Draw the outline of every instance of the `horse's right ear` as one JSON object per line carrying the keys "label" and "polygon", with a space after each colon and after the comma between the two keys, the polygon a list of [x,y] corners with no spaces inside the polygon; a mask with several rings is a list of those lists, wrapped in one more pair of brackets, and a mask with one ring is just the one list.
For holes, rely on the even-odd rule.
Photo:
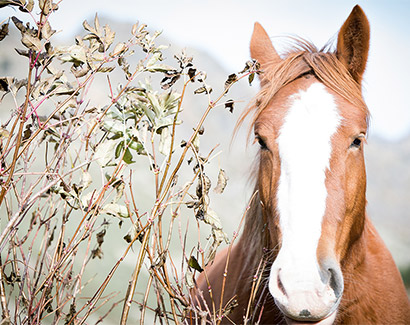
{"label": "horse's right ear", "polygon": [[338,35],[337,48],[336,56],[340,60],[350,73],[353,78],[360,84],[365,69],[368,56],[370,33],[370,27],[366,16],[360,6],[356,5],[347,19],[341,28]]}
{"label": "horse's right ear", "polygon": [[[254,30],[252,36],[250,46],[251,57],[256,60],[261,64],[261,69],[265,70],[268,66],[273,65],[281,61],[279,56],[274,48],[270,39],[264,28],[263,28],[257,21],[254,26]],[[263,76],[261,75],[261,76],[263,80]]]}

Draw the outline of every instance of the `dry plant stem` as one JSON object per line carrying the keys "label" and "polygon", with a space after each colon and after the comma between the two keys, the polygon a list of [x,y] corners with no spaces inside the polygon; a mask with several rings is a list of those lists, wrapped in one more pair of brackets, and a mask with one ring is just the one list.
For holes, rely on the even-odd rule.
{"label": "dry plant stem", "polygon": [[26,121],[25,117],[26,115],[30,95],[31,87],[31,82],[33,66],[32,66],[31,59],[29,63],[29,68],[27,84],[27,89],[25,101],[22,111],[19,112],[20,123],[17,135],[17,138],[14,152],[13,159],[9,168],[9,175],[6,181],[2,187],[0,194],[0,207],[1,205],[9,185],[11,181],[14,174],[14,170],[19,156],[18,154],[22,139],[24,126]]}
{"label": "dry plant stem", "polygon": [[[223,297],[226,283],[226,279],[228,274],[228,267],[233,244],[239,233],[243,223],[245,217],[250,208],[250,206],[252,202],[256,196],[258,192],[259,191],[255,191],[251,198],[247,207],[245,211],[242,216],[238,229],[234,235],[232,240],[229,246],[228,251],[223,277],[221,293],[221,297]],[[222,308],[223,301],[221,298],[218,314],[218,319],[217,323],[218,325],[221,323],[222,319],[222,313],[223,309]]]}
{"label": "dry plant stem", "polygon": [[2,318],[6,320],[10,320],[10,316],[9,311],[7,305],[7,301],[5,289],[4,284],[3,274],[4,276],[3,269],[3,265],[2,260],[0,255],[0,293],[1,297],[0,297],[2,309]]}
{"label": "dry plant stem", "polygon": [[[248,323],[249,318],[249,314],[252,308],[256,292],[259,285],[261,276],[260,276],[263,271],[265,267],[265,265],[261,266],[263,262],[265,264],[263,258],[259,263],[252,282],[251,293],[249,299],[247,308],[244,321],[244,325]],[[262,266],[262,270],[261,272],[260,270]]]}
{"label": "dry plant stem", "polygon": [[[101,62],[101,63],[97,69],[91,72],[89,76],[73,91],[73,93],[60,103],[48,117],[30,137],[24,144],[22,150],[17,154],[16,161],[22,155],[29,146],[33,140],[37,137],[39,133],[45,129],[48,123],[59,110],[67,104],[70,100],[76,96],[79,91],[87,85],[87,84],[94,76],[105,63],[109,61],[105,60]],[[27,105],[25,105],[25,109],[27,109],[28,102],[29,90],[27,90],[27,98],[26,96]],[[2,174],[10,171],[11,166],[10,166],[4,170]],[[31,86],[28,80],[28,82],[28,88]],[[19,147],[16,146],[17,153]],[[13,175],[13,173],[9,173],[9,175]],[[29,79],[30,81],[30,73],[29,75]],[[24,112],[24,116],[27,114]],[[0,200],[0,206],[2,201]],[[1,200],[1,195],[0,198]]]}
{"label": "dry plant stem", "polygon": [[172,156],[175,139],[175,129],[177,121],[178,116],[182,106],[182,104],[187,86],[198,74],[197,75],[191,78],[187,81],[184,84],[180,99],[178,106],[177,111],[174,117],[172,128],[172,134],[170,150],[167,160],[164,173],[161,182],[158,192],[159,193],[161,193],[165,181],[170,167]]}
{"label": "dry plant stem", "polygon": [[125,299],[120,323],[121,325],[125,325],[127,321],[129,311],[135,290],[136,284],[142,264],[143,261],[145,256],[145,250],[144,248],[148,240],[150,231],[149,229],[144,235],[141,248],[138,256],[137,261],[129,288],[127,291],[127,295]]}
{"label": "dry plant stem", "polygon": [[246,76],[245,74],[239,78],[233,83],[228,86],[216,100],[215,102],[209,102],[208,106],[197,125],[194,132],[191,136],[185,147],[177,164],[168,180],[162,195],[159,199],[155,206],[153,210],[152,216],[155,216],[157,212],[159,207],[162,203],[171,186],[173,180],[184,160],[185,156],[193,141],[198,134],[205,120],[212,108],[214,108],[216,103],[218,103],[229,90],[232,86],[234,84]]}
{"label": "dry plant stem", "polygon": [[148,298],[150,290],[152,284],[152,280],[153,278],[151,274],[149,277],[149,278],[146,291],[144,297],[143,304],[142,302],[141,310],[140,325],[143,325],[144,323],[145,313],[147,305]]}
{"label": "dry plant stem", "polygon": [[[133,239],[129,244],[125,252],[124,253],[114,266],[106,278],[103,283],[91,299],[77,312],[76,316],[85,308],[89,305],[87,312],[78,324],[80,325],[84,323],[86,319],[93,310],[96,303],[99,299],[115,272],[121,262],[122,262],[135,241],[136,241],[138,237],[145,229],[142,229]],[[143,254],[141,252],[145,251],[145,247],[148,241],[150,231],[151,227],[149,227],[144,234],[143,243],[140,249],[140,254],[138,255],[142,257],[142,259],[139,259],[139,268],[141,268],[143,260]],[[67,325],[71,324],[75,317],[67,324]],[[122,319],[121,322],[122,324]]]}
{"label": "dry plant stem", "polygon": [[[12,236],[13,229],[24,217],[30,207],[34,204],[37,199],[60,181],[59,179],[58,179],[51,182],[34,196],[30,200],[20,207],[19,211],[10,219],[6,227],[3,231],[0,237],[0,245],[2,244],[6,237]],[[79,169],[88,164],[88,161],[72,169],[62,176],[63,178]],[[0,246],[0,252],[4,248]],[[21,220],[18,222],[19,218]]]}
{"label": "dry plant stem", "polygon": [[[86,138],[86,146],[85,144],[86,150],[87,150],[89,146],[89,139],[94,130],[102,119],[106,114],[111,107],[117,102],[122,95],[123,93],[134,79],[138,72],[140,72],[137,68],[128,80],[124,87],[120,90],[117,96],[111,100],[111,102],[100,116],[97,120],[99,121],[95,123],[94,123],[87,135]],[[144,59],[145,61],[148,57],[148,54]]]}

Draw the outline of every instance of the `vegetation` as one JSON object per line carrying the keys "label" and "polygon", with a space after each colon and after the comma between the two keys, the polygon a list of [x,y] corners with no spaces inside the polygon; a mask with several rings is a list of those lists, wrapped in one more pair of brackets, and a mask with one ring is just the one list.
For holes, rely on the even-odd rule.
{"label": "vegetation", "polygon": [[[245,78],[252,82],[258,64],[249,61],[242,72],[230,75],[221,94],[215,96],[206,81],[206,73],[196,67],[193,58],[184,53],[176,55],[173,63],[165,64],[163,53],[167,47],[155,44],[159,33],[149,33],[143,23],[131,26],[128,42],[116,41],[115,32],[107,25],[101,26],[97,14],[93,23],[83,22],[84,36],[76,36],[74,44],[66,46],[54,46],[55,33],[48,19],[59,7],[52,0],[1,0],[0,7],[13,6],[21,10],[1,24],[0,41],[7,37],[10,28],[17,28],[21,35],[21,48],[9,50],[10,56],[19,55],[27,62],[27,77],[5,76],[0,77],[0,100],[15,103],[8,119],[1,122],[0,129],[0,205],[1,223],[0,248],[1,252],[0,293],[3,324],[35,324],[46,323],[83,324],[92,320],[101,323],[117,311],[116,323],[126,324],[133,314],[142,324],[148,319],[161,323],[190,323],[209,314],[196,308],[188,292],[193,288],[196,275],[212,261],[220,242],[230,240],[223,231],[218,216],[210,207],[209,192],[212,186],[206,170],[216,155],[215,147],[203,153],[199,139],[205,137],[203,124],[208,115],[225,108],[232,111],[235,101],[224,96],[234,84]],[[182,124],[182,111],[191,109],[185,104],[190,96],[202,97],[206,102],[194,126]],[[112,292],[105,290],[116,278],[125,260],[133,264],[134,272],[120,282],[129,284]],[[105,105],[95,105],[91,95],[96,80],[105,80]],[[222,194],[228,179],[221,168],[213,190]],[[103,265],[108,265],[109,272],[95,275]]]}

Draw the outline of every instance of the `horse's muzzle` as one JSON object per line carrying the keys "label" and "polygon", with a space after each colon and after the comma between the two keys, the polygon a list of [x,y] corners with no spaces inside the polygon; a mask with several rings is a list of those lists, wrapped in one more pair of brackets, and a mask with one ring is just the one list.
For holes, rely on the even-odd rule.
{"label": "horse's muzzle", "polygon": [[305,322],[317,322],[331,324],[335,317],[343,291],[343,278],[339,267],[336,263],[330,262],[322,264],[318,269],[317,265],[296,263],[296,265],[287,263],[278,256],[278,259],[273,263],[270,274],[269,285],[270,292],[274,298],[276,304],[281,311],[288,319],[288,321]]}

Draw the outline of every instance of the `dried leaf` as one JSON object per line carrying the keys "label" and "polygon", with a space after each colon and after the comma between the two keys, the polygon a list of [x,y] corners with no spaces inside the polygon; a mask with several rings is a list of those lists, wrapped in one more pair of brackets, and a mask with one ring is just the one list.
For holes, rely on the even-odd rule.
{"label": "dried leaf", "polygon": [[133,157],[128,147],[127,149],[126,147],[125,152],[123,157],[123,161],[127,163],[128,164],[134,163],[136,161],[133,161]]}
{"label": "dried leaf", "polygon": [[105,235],[106,235],[106,230],[104,229],[102,230],[98,233],[96,235],[97,243],[100,247],[103,244]]}
{"label": "dried leaf", "polygon": [[225,307],[223,313],[224,316],[228,316],[235,308],[239,306],[238,300],[237,299],[233,299],[229,301],[229,302]]}
{"label": "dried leaf", "polygon": [[188,262],[188,265],[192,268],[200,272],[204,271],[203,270],[202,268],[195,257],[193,256],[191,256]]}
{"label": "dried leaf", "polygon": [[135,36],[137,32],[138,27],[138,23],[135,23],[132,27],[131,34]]}
{"label": "dried leaf", "polygon": [[251,73],[250,75],[249,73],[248,79],[249,85],[251,85],[254,79],[255,73]]}
{"label": "dried leaf", "polygon": [[188,72],[188,76],[191,80],[191,82],[195,82],[195,78],[196,72],[197,70],[194,68],[189,68],[187,74]]}
{"label": "dried leaf", "polygon": [[47,15],[53,10],[57,10],[58,8],[58,6],[51,1],[53,0],[39,0],[39,7],[41,11],[42,9],[43,14]]}
{"label": "dried leaf", "polygon": [[2,8],[9,5],[14,6],[19,6],[21,5],[15,2],[17,1],[9,0],[0,0],[0,8]]}
{"label": "dried leaf", "polygon": [[215,258],[217,249],[224,240],[227,244],[229,242],[228,239],[227,235],[220,229],[218,229],[212,228],[212,238],[213,240],[207,252],[205,259],[205,266],[206,266],[213,262]]}
{"label": "dried leaf", "polygon": [[14,16],[11,18],[16,27],[20,30],[21,34],[22,33],[26,32],[26,28],[23,24],[22,21],[21,21],[16,17]]}
{"label": "dried leaf", "polygon": [[138,223],[138,221],[136,221],[126,235],[123,237],[126,242],[129,243],[134,239],[134,237],[138,235],[138,237],[137,239],[141,242],[142,242],[145,232],[146,231],[142,231],[141,233],[141,229]]}
{"label": "dried leaf", "polygon": [[227,81],[226,79],[224,86],[226,91],[234,82],[236,82],[238,79],[236,74],[235,74],[230,74],[228,77]]}
{"label": "dried leaf", "polygon": [[242,74],[249,71],[252,67],[254,64],[255,63],[251,60],[250,60],[246,62],[245,65],[244,69],[238,73]]}
{"label": "dried leaf", "polygon": [[51,37],[56,31],[52,29],[50,24],[48,20],[47,20],[43,26],[41,30],[41,34],[43,39],[49,40]]}
{"label": "dried leaf", "polygon": [[17,93],[22,87],[23,87],[27,85],[27,79],[19,80],[15,79],[17,78],[12,77],[8,76],[10,77],[4,77],[0,78],[0,91],[9,92],[10,90],[15,97]]}
{"label": "dried leaf", "polygon": [[222,169],[219,170],[219,171],[217,183],[216,187],[214,188],[214,192],[218,194],[224,193],[223,192],[226,187],[227,183],[227,182],[229,178],[226,176],[226,172]]}
{"label": "dried leaf", "polygon": [[21,41],[23,44],[23,45],[32,50],[40,53],[43,47],[41,41],[37,37],[33,37],[29,32],[24,32],[26,33],[23,33]]}
{"label": "dried leaf", "polygon": [[56,49],[56,53],[61,55],[60,60],[64,62],[71,62],[79,64],[88,62],[87,61],[86,50],[83,46],[77,45],[71,45],[73,46],[65,47],[57,47]]}
{"label": "dried leaf", "polygon": [[104,28],[104,42],[105,50],[106,50],[111,46],[114,41],[115,37],[115,32],[111,30],[110,26],[109,25],[105,25]]}
{"label": "dried leaf", "polygon": [[115,150],[118,142],[114,140],[108,140],[98,145],[94,157],[97,162],[103,167],[108,165],[110,161],[114,158],[115,154]]}
{"label": "dried leaf", "polygon": [[215,229],[221,230],[222,229],[222,225],[220,219],[214,211],[208,207],[205,214],[204,219],[205,223],[209,224],[210,225]]}
{"label": "dried leaf", "polygon": [[188,267],[185,274],[185,281],[187,288],[192,289],[196,288],[195,287],[194,276],[194,274]]}
{"label": "dried leaf", "polygon": [[30,12],[33,10],[34,4],[34,0],[28,0],[27,5],[26,3],[25,9]]}
{"label": "dried leaf", "polygon": [[100,23],[99,22],[98,15],[97,13],[95,14],[94,23],[95,29],[97,33],[97,35],[100,35],[101,33]]}
{"label": "dried leaf", "polygon": [[200,204],[199,200],[192,200],[194,201],[189,201],[185,203],[187,207],[187,208],[191,209],[192,208],[198,208]]}
{"label": "dried leaf", "polygon": [[229,99],[229,100],[225,102],[225,108],[229,110],[230,113],[233,113],[234,107],[234,101],[231,99]]}
{"label": "dried leaf", "polygon": [[114,49],[113,52],[114,55],[118,55],[125,51],[127,48],[125,43],[121,42],[117,44]]}
{"label": "dried leaf", "polygon": [[10,90],[10,86],[14,81],[15,79],[12,77],[3,77],[1,78],[0,79],[0,91],[8,92]]}
{"label": "dried leaf", "polygon": [[10,136],[10,132],[6,129],[2,127],[0,127],[0,139],[4,138],[8,138]]}
{"label": "dried leaf", "polygon": [[130,217],[128,210],[125,206],[118,204],[109,203],[102,208],[101,213],[104,213],[118,217],[125,218],[126,218]]}
{"label": "dried leaf", "polygon": [[194,91],[194,94],[202,94],[200,93],[210,94],[212,92],[212,88],[206,85],[204,86],[203,86],[199,88]]}
{"label": "dried leaf", "polygon": [[168,156],[171,149],[171,144],[172,138],[168,127],[164,127],[162,128],[161,128],[159,148],[160,153],[161,153],[166,156]]}
{"label": "dried leaf", "polygon": [[[198,198],[202,198],[203,194],[207,195],[208,194],[211,187],[211,182],[208,176],[204,174],[203,178],[203,182],[199,180],[196,189],[196,194]],[[204,184],[204,189],[203,187]]]}
{"label": "dried leaf", "polygon": [[83,172],[81,179],[81,183],[80,186],[82,190],[83,190],[89,187],[92,183],[92,178],[90,173],[88,172]]}
{"label": "dried leaf", "polygon": [[[98,34],[97,30],[90,25],[87,21],[88,20],[84,20],[83,22],[83,26],[85,30],[96,35]],[[96,16],[97,18],[97,13]]]}
{"label": "dried leaf", "polygon": [[8,35],[9,29],[9,23],[5,23],[1,26],[0,31],[0,41],[1,41]]}

